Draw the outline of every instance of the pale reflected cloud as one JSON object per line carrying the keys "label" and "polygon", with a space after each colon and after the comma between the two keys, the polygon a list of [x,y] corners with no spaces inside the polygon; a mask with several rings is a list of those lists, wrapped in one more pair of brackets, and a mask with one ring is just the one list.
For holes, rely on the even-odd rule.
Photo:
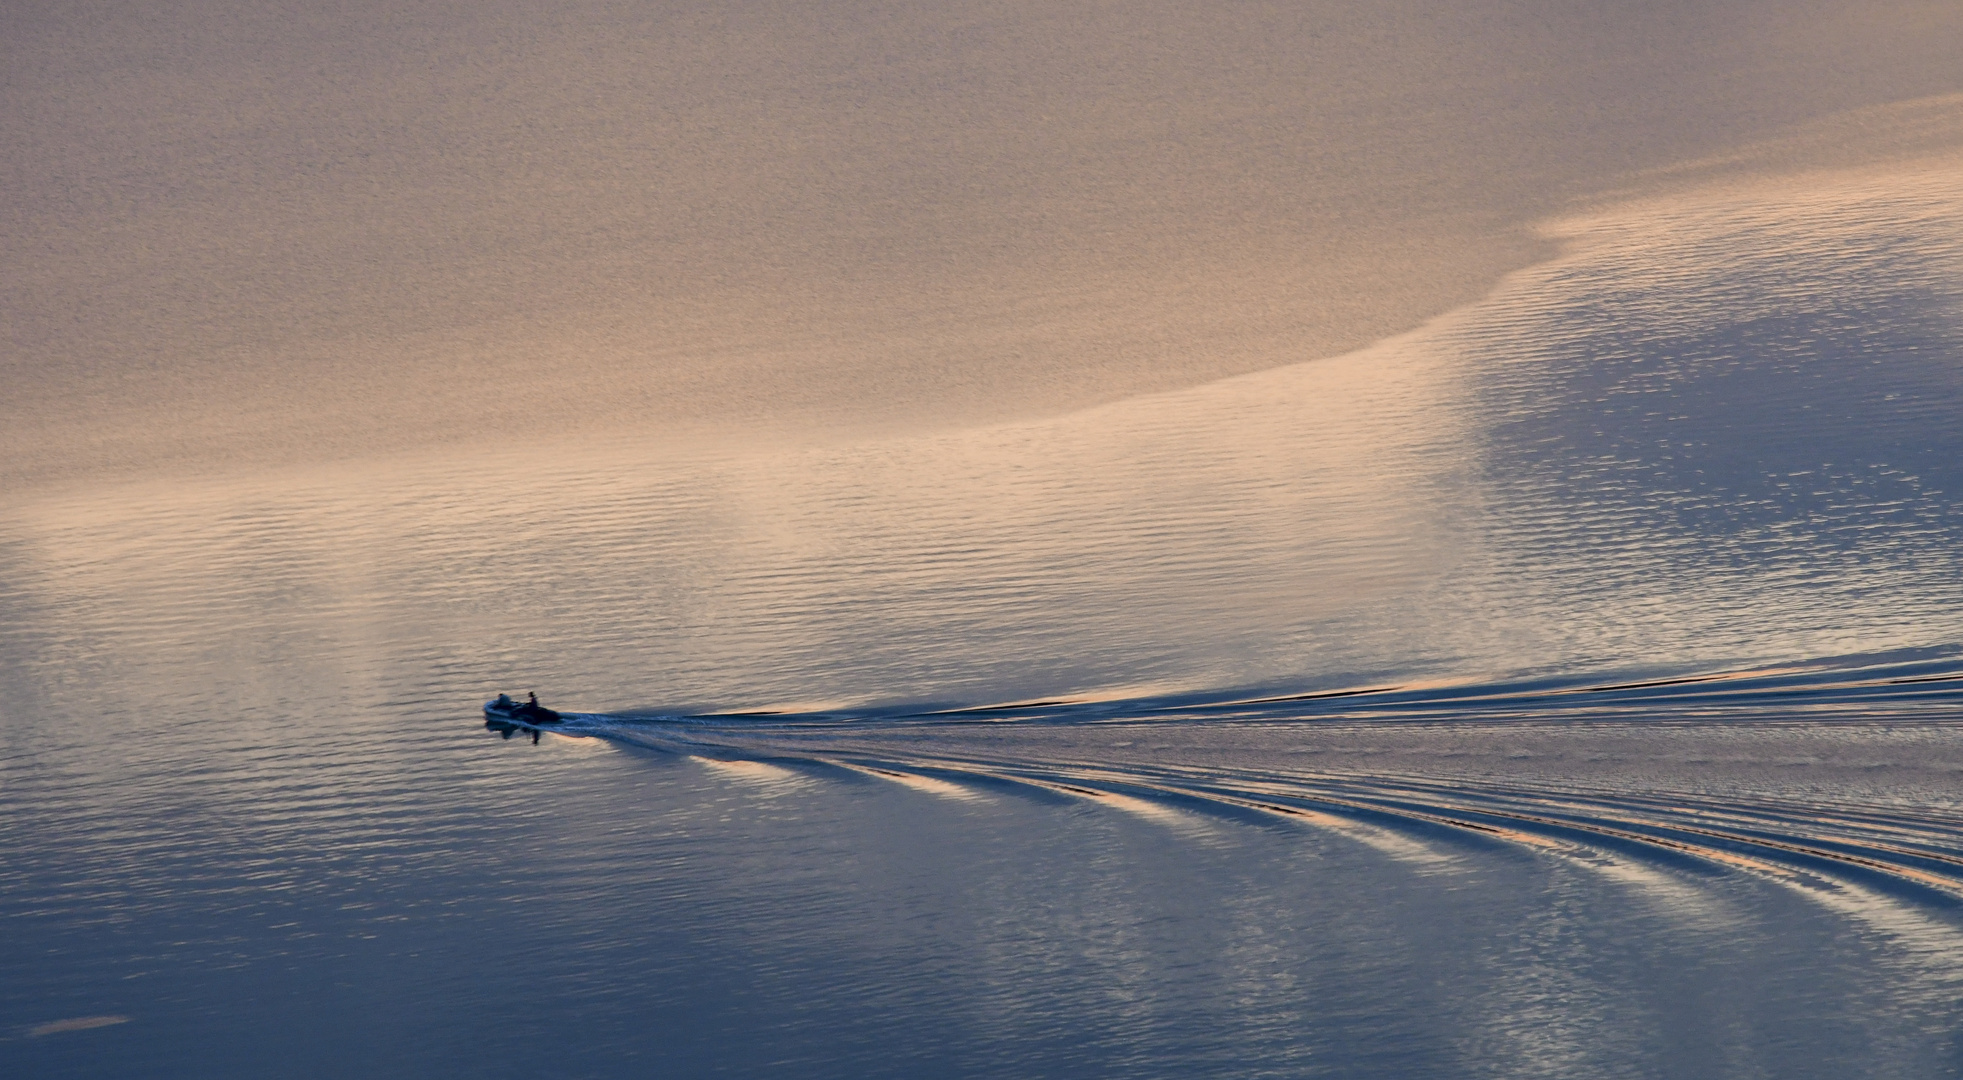
{"label": "pale reflected cloud", "polygon": [[122,1015],[93,1015],[56,1020],[32,1026],[25,1031],[28,1038],[35,1038],[66,1033],[90,1030],[127,1023],[132,1018]]}
{"label": "pale reflected cloud", "polygon": [[840,768],[889,781],[910,789],[943,798],[964,802],[982,802],[989,801],[987,796],[970,787],[917,773],[837,761],[827,762]]}
{"label": "pale reflected cloud", "polygon": [[[1043,418],[943,432],[713,452],[609,438],[427,454],[388,462],[17,497],[4,534],[32,569],[22,587],[127,598],[121,607],[76,607],[69,624],[164,656],[218,647],[281,610],[305,606],[435,640],[495,640],[587,670],[580,705],[791,709],[990,701],[1361,682],[1386,672],[1413,686],[1453,673],[1583,665],[1621,656],[1797,658],[1963,637],[1957,577],[1941,570],[1957,524],[1944,491],[1952,462],[1915,449],[1944,447],[1955,385],[1936,361],[1962,326],[1963,158],[1736,184],[1577,215],[1548,226],[1570,252],[1511,278],[1487,300],[1359,352]],[[1791,347],[1753,352],[1748,328],[1791,317],[1866,327],[1842,345],[1796,329]],[[1861,420],[1808,422],[1811,388],[1825,377]],[[194,616],[219,629],[219,641],[189,642],[171,621]],[[1847,303],[1887,314],[1853,325],[1831,313]],[[1628,341],[1683,341],[1645,360]],[[1731,392],[1750,392],[1751,410],[1708,404]]]}
{"label": "pale reflected cloud", "polygon": [[740,760],[726,760],[699,756],[691,759],[715,774],[756,788],[769,795],[787,794],[811,783],[811,779],[795,770],[763,762]]}

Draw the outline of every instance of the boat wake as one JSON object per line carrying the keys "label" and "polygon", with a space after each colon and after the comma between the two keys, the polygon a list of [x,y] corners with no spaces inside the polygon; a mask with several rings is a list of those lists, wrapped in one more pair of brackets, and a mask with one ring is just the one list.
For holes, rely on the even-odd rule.
{"label": "boat wake", "polygon": [[[1364,687],[1288,695],[1032,704],[930,712],[664,716],[568,713],[552,732],[686,755],[727,770],[737,762],[815,780],[892,782],[935,797],[971,800],[1022,796],[1079,803],[1200,832],[1226,823],[1326,830],[1418,867],[1448,867],[1498,845],[1666,891],[1715,875],[1750,875],[1874,924],[1936,937],[1963,962],[1963,933],[1947,925],[1963,904],[1963,657],[1943,653],[1629,679],[1531,678],[1428,687]],[[1916,921],[1931,911],[1942,913],[1942,929]]]}

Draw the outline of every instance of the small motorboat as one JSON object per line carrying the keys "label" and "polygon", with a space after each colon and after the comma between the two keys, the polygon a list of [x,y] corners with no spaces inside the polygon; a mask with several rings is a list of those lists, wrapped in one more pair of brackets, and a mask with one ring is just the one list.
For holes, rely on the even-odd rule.
{"label": "small motorboat", "polygon": [[484,704],[484,712],[488,722],[494,721],[528,727],[541,724],[553,724],[562,722],[563,718],[560,713],[538,704],[535,693],[527,702],[516,701],[502,693],[495,699]]}

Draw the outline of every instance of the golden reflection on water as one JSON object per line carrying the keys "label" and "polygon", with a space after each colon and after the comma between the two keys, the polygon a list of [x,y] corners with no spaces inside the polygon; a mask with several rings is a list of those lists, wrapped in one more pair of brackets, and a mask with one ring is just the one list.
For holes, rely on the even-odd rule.
{"label": "golden reflection on water", "polygon": [[[779,706],[951,694],[956,701],[1011,697],[1019,684],[1048,693],[1234,678],[1250,654],[1275,671],[1302,667],[1300,644],[1260,641],[1261,626],[1354,622],[1451,562],[1451,545],[1427,510],[1454,464],[1450,377],[1439,356],[1393,343],[1347,358],[1104,407],[1057,421],[993,427],[952,435],[693,459],[655,456],[631,446],[562,446],[148,488],[41,502],[29,510],[23,546],[44,569],[42,583],[119,599],[97,610],[101,634],[127,633],[150,613],[161,636],[191,609],[224,609],[237,626],[276,617],[337,616],[338,628],[612,654],[630,657],[599,690],[612,704],[640,704],[651,674],[662,699]],[[878,669],[830,678],[831,667],[874,658]],[[1027,680],[1004,673],[1033,664]]]}
{"label": "golden reflection on water", "polygon": [[[63,634],[145,657],[164,680],[217,663],[231,674],[309,660],[309,641],[372,655],[463,652],[587,707],[807,708],[888,702],[964,704],[1158,690],[1282,687],[1394,675],[1399,681],[1543,665],[1803,656],[1963,639],[1952,581],[1939,573],[1956,513],[1936,462],[1911,460],[1917,447],[1939,446],[1956,387],[1932,363],[1955,343],[1954,269],[1963,263],[1963,166],[1934,165],[1819,176],[1636,205],[1551,225],[1574,251],[1511,280],[1488,300],[1360,352],[1041,419],[922,435],[699,452],[596,435],[327,467],[17,498],[4,538],[26,594],[61,614]],[[1897,379],[1906,392],[1872,404],[1879,425],[1827,429],[1761,462],[1749,412],[1677,417],[1728,364],[1749,374],[1766,415],[1815,409],[1813,374]],[[1856,339],[1854,354],[1756,353],[1723,319],[1812,318],[1853,301],[1895,338]],[[1708,360],[1627,350],[1639,335],[1717,350]],[[1848,477],[1778,478],[1815,457],[1847,462]],[[1663,468],[1678,453],[1708,455],[1695,476]],[[1613,360],[1629,368],[1620,385],[1589,382]],[[1732,310],[1746,279],[1760,308]]]}

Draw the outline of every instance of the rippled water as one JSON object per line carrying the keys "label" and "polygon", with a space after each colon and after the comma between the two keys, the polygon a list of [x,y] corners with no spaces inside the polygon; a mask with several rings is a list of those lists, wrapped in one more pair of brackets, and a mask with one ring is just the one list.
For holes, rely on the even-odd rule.
{"label": "rippled water", "polygon": [[[697,456],[600,439],[272,475],[15,497],[0,522],[0,675],[9,689],[0,760],[3,1061],[30,1074],[795,1072],[802,1075],[1942,1075],[1963,1068],[1956,1003],[1963,966],[1963,500],[1963,171],[1943,163],[1706,193],[1562,222],[1568,253],[1422,330],[1351,355],[1036,421],[923,437]],[[526,686],[579,714],[536,746],[481,727],[476,702]]]}

